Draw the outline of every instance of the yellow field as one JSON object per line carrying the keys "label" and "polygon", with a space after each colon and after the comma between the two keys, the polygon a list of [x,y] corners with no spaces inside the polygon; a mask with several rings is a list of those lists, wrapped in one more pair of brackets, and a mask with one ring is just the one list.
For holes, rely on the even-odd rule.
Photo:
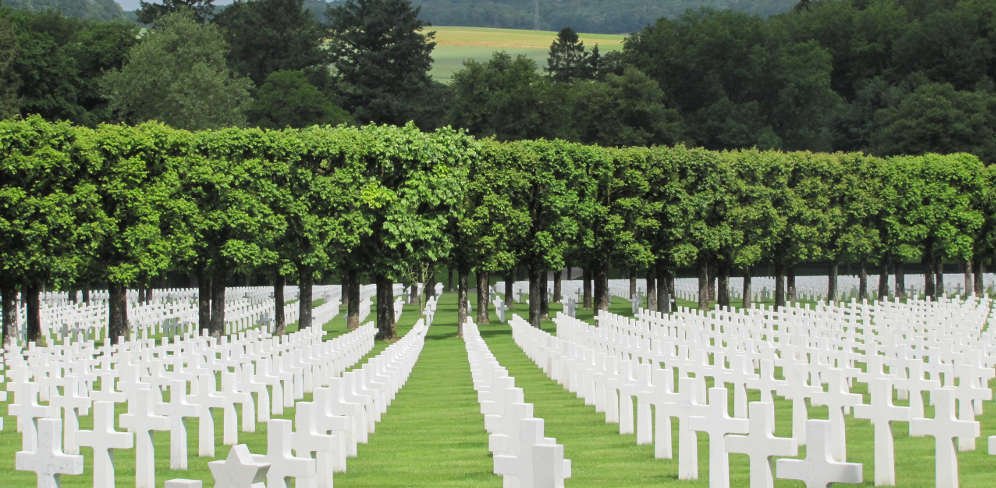
{"label": "yellow field", "polygon": [[[433,78],[444,83],[449,83],[453,74],[461,68],[465,60],[487,61],[495,51],[505,51],[512,55],[523,54],[535,61],[540,69],[545,67],[549,46],[556,37],[557,32],[526,30],[450,26],[432,26],[429,30],[436,31],[436,47],[432,54],[434,62],[431,72]],[[602,53],[620,50],[625,36],[608,34],[579,34],[587,49],[597,45]]]}

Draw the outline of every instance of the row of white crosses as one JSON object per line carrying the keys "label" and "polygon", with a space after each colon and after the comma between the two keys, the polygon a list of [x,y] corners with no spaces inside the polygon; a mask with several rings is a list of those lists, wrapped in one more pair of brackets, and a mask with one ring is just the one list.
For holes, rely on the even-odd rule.
{"label": "row of white crosses", "polygon": [[[346,471],[346,456],[356,456],[358,443],[365,443],[398,391],[404,386],[422,350],[429,322],[420,318],[407,334],[356,370],[347,373],[341,378],[332,378],[328,386],[316,388],[312,401],[295,403],[296,415],[294,420],[270,419],[267,424],[267,449],[265,454],[252,454],[245,445],[234,445],[225,460],[211,461],[209,466],[217,488],[242,488],[251,487],[286,488],[288,479],[293,479],[296,486],[331,488],[333,484],[333,472]],[[426,305],[425,315],[431,318],[436,306],[436,299],[432,297]]]}
{"label": "row of white crosses", "polygon": [[[657,431],[656,456],[671,457],[670,418],[679,419],[679,478],[697,478],[696,444],[692,418],[706,410],[704,378],[711,377],[716,385],[733,388],[734,418],[756,421],[748,415],[747,390],[759,390],[764,404],[772,405],[774,393],[793,400],[793,441],[804,446],[810,426],[805,401],[829,406],[829,425],[817,424],[812,426],[822,437],[811,442],[826,442],[827,459],[839,464],[846,460],[843,418],[853,406],[857,416],[870,419],[876,428],[876,484],[895,484],[891,438],[885,438],[889,421],[917,419],[911,422],[912,435],[936,435],[938,448],[938,480],[942,486],[958,479],[952,441],[959,438],[962,450],[974,447],[981,401],[992,397],[987,385],[993,376],[992,357],[979,355],[981,329],[990,305],[985,301],[853,304],[814,311],[791,309],[775,312],[759,308],[740,313],[716,310],[707,315],[686,310],[664,317],[646,313],[639,321],[606,314],[599,317],[598,329],[559,315],[557,337],[530,328],[516,334],[516,342],[550,376],[606,414],[607,421],[620,423],[620,433],[632,433],[632,401],[637,401],[637,443],[651,443],[650,404],[655,405]],[[922,391],[929,391],[936,411],[934,418],[924,419],[922,404],[904,414],[891,403],[892,390],[904,388],[918,399]],[[854,381],[870,384],[871,401],[864,406],[863,397],[849,392]],[[719,461],[717,471],[710,479],[721,478],[725,471]],[[852,465],[848,476],[840,472],[841,481],[855,477]],[[776,366],[785,371],[786,378],[775,378]],[[858,361],[869,365],[864,372],[855,366]],[[765,412],[774,410],[767,406],[751,407]],[[930,329],[946,324],[944,332]],[[910,349],[923,355],[909,357]],[[720,419],[718,409],[709,418]],[[916,335],[927,336],[917,343]]]}
{"label": "row of white crosses", "polygon": [[[162,335],[181,335],[195,331],[198,313],[197,288],[180,289],[156,289],[152,294],[152,299],[146,302],[138,302],[138,292],[134,290],[128,291],[129,307],[129,325],[133,338],[145,338]],[[94,291],[90,303],[72,303],[66,299],[66,294],[47,294],[41,304],[42,334],[49,345],[69,341],[106,340],[107,311],[106,294]],[[274,305],[272,287],[228,287],[226,291],[226,333],[234,333],[256,327],[268,321],[272,323]],[[314,287],[313,296],[329,302],[338,302],[340,295],[340,286],[327,285]],[[298,307],[285,307],[285,324],[297,321]],[[297,287],[289,286],[285,288],[285,300],[296,301],[298,294]],[[361,297],[369,297],[372,285],[361,288]],[[23,306],[18,312],[23,316]],[[23,318],[17,322],[23,323]]]}
{"label": "row of white crosses", "polygon": [[[481,411],[485,419],[485,428],[489,434],[489,448],[493,455],[494,473],[503,477],[503,485],[507,488],[544,488],[563,487],[565,479],[571,476],[571,461],[564,458],[564,447],[552,438],[544,437],[544,419],[533,417],[533,404],[524,401],[523,390],[515,386],[515,381],[493,355],[481,336],[475,323],[469,317],[463,327],[463,337],[472,374],[474,387],[477,392]],[[515,315],[511,322],[512,327],[530,327]]]}
{"label": "row of white crosses", "polygon": [[[16,392],[7,412],[17,417],[22,436],[22,451],[27,456],[39,446],[37,424],[40,419],[57,419],[66,454],[75,455],[80,445],[94,447],[94,486],[114,486],[109,450],[126,448],[133,439],[136,452],[136,478],[138,486],[154,486],[152,435],[153,431],[170,431],[170,465],[175,469],[187,469],[185,418],[198,418],[199,456],[214,456],[214,408],[223,410],[225,444],[236,445],[239,431],[253,432],[257,421],[265,421],[308,393],[339,380],[338,376],[373,347],[376,329],[368,323],[357,330],[325,342],[320,326],[276,338],[259,329],[217,340],[209,337],[177,337],[161,341],[139,340],[96,348],[92,342],[31,348],[8,355],[8,388]],[[78,417],[93,408],[94,431],[78,431]],[[127,403],[128,413],[121,416],[120,424],[128,433],[115,431],[114,403]],[[236,405],[242,405],[243,418],[239,428]],[[55,474],[39,472],[39,484]],[[169,403],[163,403],[163,393],[169,390]],[[217,376],[221,375],[222,389],[217,388]]]}

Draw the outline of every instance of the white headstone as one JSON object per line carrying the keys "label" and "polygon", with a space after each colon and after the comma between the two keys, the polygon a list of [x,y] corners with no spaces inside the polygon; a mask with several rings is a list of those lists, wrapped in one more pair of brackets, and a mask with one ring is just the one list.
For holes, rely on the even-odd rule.
{"label": "white headstone", "polygon": [[962,437],[970,437],[974,438],[980,436],[980,424],[976,421],[957,420],[955,406],[955,389],[950,387],[944,387],[932,392],[935,414],[933,419],[923,418],[915,418],[910,421],[910,436],[931,436],[935,438],[935,478],[936,486],[947,486],[958,487],[958,469],[955,440]]}
{"label": "white headstone", "polygon": [[749,427],[748,418],[733,418],[728,415],[728,396],[726,388],[720,387],[709,388],[709,405],[703,412],[705,416],[693,416],[689,418],[689,426],[693,431],[704,432],[708,435],[709,447],[709,480],[711,488],[729,488],[729,461],[725,438],[726,434],[747,434]]}
{"label": "white headstone", "polygon": [[226,460],[210,461],[208,465],[215,483],[215,488],[266,488],[265,482],[269,467],[269,463],[259,461],[256,456],[250,453],[247,446],[242,443],[231,448]]}
{"label": "white headstone", "polygon": [[256,461],[269,464],[270,468],[267,474],[266,488],[287,488],[286,478],[305,479],[312,478],[316,475],[315,459],[292,456],[292,424],[290,420],[272,419],[267,423],[267,454],[254,456]]}
{"label": "white headstone", "polygon": [[134,438],[132,433],[115,431],[115,419],[114,402],[106,401],[98,401],[93,404],[93,430],[83,430],[79,432],[78,443],[82,446],[92,447],[93,453],[93,487],[108,487],[115,486],[115,475],[113,461],[112,449],[131,449],[134,445]]}
{"label": "white headstone", "polygon": [[187,431],[184,419],[197,417],[200,410],[198,406],[187,401],[187,383],[183,380],[171,380],[170,385],[170,399],[168,403],[158,405],[157,413],[167,418],[170,425],[170,469],[186,470],[188,454],[187,449]]}
{"label": "white headstone", "polygon": [[153,431],[168,431],[170,427],[169,420],[165,417],[154,413],[159,402],[157,398],[158,393],[147,387],[139,387],[128,403],[128,413],[121,415],[120,422],[122,427],[135,434],[136,464],[135,470],[136,488],[155,488],[155,455],[153,439]]}
{"label": "white headstone", "polygon": [[773,412],[774,408],[773,404],[765,402],[752,402],[749,406],[749,427],[747,435],[731,435],[727,437],[726,442],[727,448],[730,453],[739,453],[748,455],[749,459],[750,487],[755,488],[773,488],[772,460],[774,456],[784,457],[797,455],[797,445],[793,437],[783,438],[774,436]]}
{"label": "white headstone", "polygon": [[862,483],[862,465],[858,463],[848,463],[832,458],[829,446],[831,439],[828,431],[831,427],[831,423],[826,420],[807,420],[806,425],[807,449],[805,460],[791,459],[778,459],[776,463],[777,477],[783,479],[791,479],[803,481],[808,488],[826,488],[833,483]]}
{"label": "white headstone", "polygon": [[83,473],[83,457],[79,455],[70,455],[63,453],[61,448],[62,434],[61,418],[43,418],[38,421],[37,445],[34,451],[18,451],[15,455],[15,469],[22,471],[31,471],[37,474],[37,488],[59,488],[59,477],[63,474],[78,475]]}
{"label": "white headstone", "polygon": [[896,485],[895,476],[894,444],[891,427],[891,421],[910,421],[910,408],[897,406],[892,403],[893,384],[891,380],[882,378],[869,378],[870,405],[855,405],[854,410],[854,417],[871,420],[874,430],[874,473],[876,486],[892,486]]}

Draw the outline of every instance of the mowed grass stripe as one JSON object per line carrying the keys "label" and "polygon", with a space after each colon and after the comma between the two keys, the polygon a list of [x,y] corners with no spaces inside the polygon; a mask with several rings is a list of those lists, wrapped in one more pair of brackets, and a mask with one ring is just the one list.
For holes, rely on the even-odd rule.
{"label": "mowed grass stripe", "polygon": [[349,460],[347,473],[336,475],[335,485],[346,487],[399,487],[403,486],[474,487],[501,486],[501,479],[492,473],[492,460],[489,454],[487,436],[474,389],[463,343],[456,335],[456,300],[454,294],[446,294],[441,297],[434,323],[429,330],[425,347],[407,383],[398,394],[367,444],[359,446],[358,457]]}

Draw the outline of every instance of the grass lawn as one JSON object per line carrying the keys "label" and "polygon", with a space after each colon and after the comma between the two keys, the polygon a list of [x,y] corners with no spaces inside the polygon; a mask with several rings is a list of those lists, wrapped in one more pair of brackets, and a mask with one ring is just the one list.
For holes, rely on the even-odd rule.
{"label": "grass lawn", "polygon": [[[348,473],[336,474],[335,483],[344,487],[437,486],[501,487],[501,479],[491,473],[492,463],[463,344],[456,336],[456,294],[443,295],[424,349],[406,385],[399,393],[366,445],[359,446],[359,456],[348,461]],[[705,487],[708,482],[708,459],[706,438],[699,436],[699,481],[678,481],[676,460],[655,460],[652,445],[636,446],[634,435],[618,435],[618,425],[605,423],[604,416],[545,376],[513,342],[509,329],[491,313],[492,324],[479,326],[494,355],[524,389],[526,400],[535,404],[535,414],[546,421],[546,434],[564,445],[566,456],[573,461],[573,475],[566,484],[575,487],[663,486]],[[908,438],[906,423],[896,423],[893,430],[896,440],[896,471],[898,486],[909,487],[933,486],[933,438]],[[986,437],[996,434],[996,402],[988,401],[981,419],[983,437],[978,439],[975,451],[959,453],[961,487],[988,487],[996,485],[996,458],[985,454]],[[168,470],[168,433],[156,433],[157,483],[176,477],[211,480],[206,464],[210,459],[196,457],[196,421],[188,422],[190,471]],[[872,486],[873,473],[872,430],[869,422],[847,417],[848,461],[864,463],[865,485]],[[20,448],[20,436],[14,432],[14,418],[6,417],[4,431],[0,435],[0,472],[6,476],[2,486],[29,486],[35,483],[33,474],[13,471],[14,452]],[[117,455],[117,486],[133,486],[133,458],[130,450]],[[748,474],[746,456],[731,456],[731,486],[747,486]],[[248,444],[255,453],[265,449],[265,426],[260,425],[256,433],[240,435],[240,441]],[[790,403],[779,400],[777,435],[790,434]],[[86,475],[63,478],[63,487],[90,487],[90,453],[84,452],[87,457]],[[399,326],[399,333],[406,333],[417,318],[414,306],[408,306]],[[221,414],[216,416],[216,457],[223,458],[228,450],[221,443]],[[335,335],[345,332],[342,314],[324,326]],[[612,312],[629,315],[629,303],[616,297],[612,303]],[[818,406],[810,409],[810,418],[825,418],[826,410]],[[579,309],[579,319],[591,321],[591,312]],[[525,315],[525,306],[515,303],[512,312]],[[799,483],[777,481],[776,486],[803,486]],[[542,328],[552,332],[553,322],[545,321]],[[283,418],[293,418],[293,409],[287,409]],[[373,354],[386,346],[378,342]],[[89,416],[80,422],[88,429]],[[551,314],[561,308],[551,303]]]}
{"label": "grass lawn", "polygon": [[[527,30],[448,26],[431,26],[431,30],[436,32],[436,46],[432,54],[434,62],[430,74],[435,80],[448,84],[455,72],[461,69],[465,60],[487,61],[495,51],[505,51],[512,55],[523,54],[535,61],[540,69],[545,68],[548,51],[551,44],[556,37],[557,32]],[[597,44],[601,53],[621,50],[624,36],[609,34],[580,34],[581,39],[589,49]]]}

